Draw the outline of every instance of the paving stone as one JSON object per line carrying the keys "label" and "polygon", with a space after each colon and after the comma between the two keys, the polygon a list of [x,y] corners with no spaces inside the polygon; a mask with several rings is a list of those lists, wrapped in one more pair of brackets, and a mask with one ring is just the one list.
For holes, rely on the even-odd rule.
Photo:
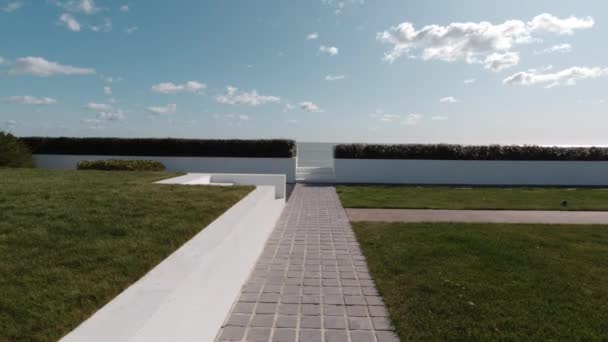
{"label": "paving stone", "polygon": [[354,330],[372,330],[372,324],[370,319],[365,317],[349,317],[348,320],[349,329]]}
{"label": "paving stone", "polygon": [[299,312],[299,304],[280,304],[278,309],[278,313],[284,315],[297,315]]}
{"label": "paving stone", "polygon": [[324,305],[323,308],[324,315],[329,316],[344,316],[345,314],[345,307],[341,305]]}
{"label": "paving stone", "polygon": [[276,324],[275,324],[277,328],[297,328],[298,318],[297,316],[283,316],[281,315],[277,317]]}
{"label": "paving stone", "polygon": [[366,306],[346,306],[346,312],[348,317],[367,317],[368,315]]}
{"label": "paving stone", "polygon": [[247,334],[246,341],[249,342],[267,342],[269,339],[271,333],[271,329],[269,328],[250,328]]}
{"label": "paving stone", "polygon": [[273,326],[274,318],[274,314],[255,314],[251,322],[251,326],[254,327],[271,327]]}
{"label": "paving stone", "polygon": [[250,316],[251,315],[245,314],[232,314],[228,320],[225,325],[227,326],[231,326],[246,327],[249,322]]}
{"label": "paving stone", "polygon": [[373,333],[372,332],[362,331],[351,331],[350,333],[352,342],[375,342],[375,338]]}
{"label": "paving stone", "polygon": [[392,331],[393,327],[390,321],[387,317],[372,317],[371,319],[375,330],[384,331]]}
{"label": "paving stone", "polygon": [[261,303],[278,303],[280,299],[280,295],[275,293],[264,293],[260,296],[259,301]]}
{"label": "paving stone", "polygon": [[276,304],[266,303],[259,303],[256,308],[255,312],[257,313],[255,314],[274,314],[276,311],[277,306]]}
{"label": "paving stone", "polygon": [[345,304],[348,305],[366,305],[366,302],[364,297],[362,296],[344,296]]}
{"label": "paving stone", "polygon": [[296,340],[296,330],[294,329],[275,329],[272,337],[272,341],[275,342],[295,342]]}
{"label": "paving stone", "polygon": [[312,304],[302,304],[301,307],[301,314],[307,316],[317,316],[321,314],[321,307],[320,305]]}
{"label": "paving stone", "polygon": [[303,316],[300,320],[300,327],[303,328],[309,328],[320,329],[321,327],[321,317],[319,316]]}
{"label": "paving stone", "polygon": [[225,327],[224,329],[223,327],[219,340],[222,341],[240,341],[242,338],[245,332],[245,328],[241,327]]}
{"label": "paving stone", "polygon": [[388,317],[388,313],[385,307],[383,306],[370,306],[369,309],[370,316],[375,317]]}
{"label": "paving stone", "polygon": [[255,305],[255,303],[252,303],[238,302],[235,306],[233,310],[234,313],[243,313],[245,314],[252,313],[254,309]]}
{"label": "paving stone", "polygon": [[301,329],[299,332],[299,336],[298,341],[301,342],[322,342],[322,334],[321,330]]}
{"label": "paving stone", "polygon": [[348,342],[348,332],[345,330],[342,331],[338,330],[332,330],[328,331],[325,331],[325,342]]}
{"label": "paving stone", "polygon": [[394,332],[390,331],[381,331],[376,333],[377,341],[380,342],[398,342],[400,341],[398,337]]}
{"label": "paving stone", "polygon": [[327,329],[340,329],[344,330],[347,329],[346,319],[342,316],[326,316],[324,319],[324,328]]}

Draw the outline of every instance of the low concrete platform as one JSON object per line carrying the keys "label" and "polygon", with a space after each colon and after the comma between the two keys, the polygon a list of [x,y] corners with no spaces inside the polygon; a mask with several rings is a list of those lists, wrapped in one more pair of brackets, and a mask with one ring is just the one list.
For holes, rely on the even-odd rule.
{"label": "low concrete platform", "polygon": [[348,215],[351,221],[392,222],[403,222],[407,223],[424,222],[452,222],[475,223],[528,223],[551,224],[573,224],[608,225],[608,212],[576,211],[523,211],[501,210],[439,210],[417,209],[346,209]]}

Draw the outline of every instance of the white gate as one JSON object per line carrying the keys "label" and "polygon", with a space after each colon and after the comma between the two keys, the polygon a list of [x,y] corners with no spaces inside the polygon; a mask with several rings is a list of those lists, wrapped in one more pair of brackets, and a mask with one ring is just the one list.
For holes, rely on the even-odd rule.
{"label": "white gate", "polygon": [[297,143],[297,164],[296,180],[303,182],[330,182],[334,180],[334,162],[333,151],[336,144],[330,143]]}

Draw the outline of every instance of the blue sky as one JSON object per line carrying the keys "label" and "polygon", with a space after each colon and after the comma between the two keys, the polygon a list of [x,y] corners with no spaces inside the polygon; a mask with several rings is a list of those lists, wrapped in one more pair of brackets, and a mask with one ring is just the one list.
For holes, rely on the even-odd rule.
{"label": "blue sky", "polygon": [[141,0],[0,0],[0,127],[20,135],[227,138],[294,138],[302,141],[367,142],[523,143],[534,144],[608,144],[608,45],[608,1],[572,1],[536,0],[517,1],[293,0],[230,1],[226,0],[181,0],[177,1]]}

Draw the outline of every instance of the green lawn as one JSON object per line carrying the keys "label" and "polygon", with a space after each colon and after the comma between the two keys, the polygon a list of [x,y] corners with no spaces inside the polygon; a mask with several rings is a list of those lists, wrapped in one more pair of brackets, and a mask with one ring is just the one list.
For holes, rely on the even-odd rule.
{"label": "green lawn", "polygon": [[592,226],[561,226],[490,224],[393,224],[360,222],[353,225],[379,291],[384,298],[402,341],[608,341],[608,227]]}
{"label": "green lawn", "polygon": [[[544,210],[572,210],[601,211],[608,210],[608,190],[604,189],[525,188],[469,188],[435,187],[393,186],[338,186],[337,190],[343,204],[346,208],[399,208],[422,209],[467,209]],[[567,201],[567,206],[562,206],[562,201]]]}
{"label": "green lawn", "polygon": [[51,171],[31,169],[0,169],[0,341],[56,341],[139,278],[251,191],[252,187],[217,187],[156,185],[151,182],[176,175],[164,173],[81,171]]}

